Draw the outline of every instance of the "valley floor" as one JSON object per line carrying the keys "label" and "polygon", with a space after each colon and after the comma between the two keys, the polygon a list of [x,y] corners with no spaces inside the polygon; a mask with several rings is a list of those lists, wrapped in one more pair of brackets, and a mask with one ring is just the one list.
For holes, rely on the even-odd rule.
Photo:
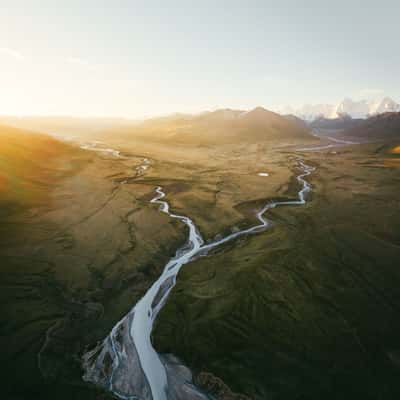
{"label": "valley floor", "polygon": [[[309,178],[313,189],[311,202],[300,208],[282,207],[269,211],[269,217],[277,224],[272,230],[231,243],[211,256],[194,261],[182,270],[176,287],[158,320],[154,335],[156,347],[160,352],[172,352],[198,373],[197,384],[220,393],[225,390],[219,377],[235,392],[243,393],[254,399],[338,399],[390,399],[400,397],[399,295],[400,275],[398,264],[400,253],[400,216],[399,211],[400,159],[390,154],[388,146],[360,145],[320,152],[304,152],[305,160],[318,168]],[[290,186],[279,193],[290,198],[295,192]]]}
{"label": "valley floor", "polygon": [[[223,399],[233,398],[222,381],[234,391],[255,399],[332,398],[357,398],[388,399],[399,396],[400,347],[398,315],[400,304],[398,293],[400,275],[396,268],[400,253],[399,218],[399,158],[376,145],[361,145],[320,152],[303,152],[304,160],[318,168],[310,180],[313,187],[311,202],[303,208],[279,208],[268,213],[275,224],[274,229],[231,242],[208,257],[200,258],[182,268],[173,294],[158,317],[153,341],[160,352],[172,352],[194,371],[197,384]],[[1,232],[1,357],[2,375],[8,384],[3,389],[10,399],[40,398],[91,399],[110,396],[85,385],[81,379],[80,358],[84,350],[105,337],[113,326],[135,303],[157,277],[165,263],[186,238],[184,227],[149,204],[156,186],[162,186],[173,211],[190,216],[208,240],[254,223],[255,211],[269,199],[291,199],[297,192],[295,151],[261,145],[209,150],[208,156],[189,155],[184,151],[120,143],[121,156],[83,151],[85,160],[51,187],[51,200],[47,206],[22,210],[4,223]],[[151,164],[144,174],[137,172],[146,157]]]}

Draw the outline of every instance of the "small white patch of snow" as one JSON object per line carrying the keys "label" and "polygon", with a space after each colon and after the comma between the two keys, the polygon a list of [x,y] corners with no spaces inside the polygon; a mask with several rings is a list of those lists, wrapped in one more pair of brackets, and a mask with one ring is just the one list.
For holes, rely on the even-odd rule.
{"label": "small white patch of snow", "polygon": [[269,176],[269,173],[264,172],[260,172],[259,174],[258,172],[258,176],[266,177]]}

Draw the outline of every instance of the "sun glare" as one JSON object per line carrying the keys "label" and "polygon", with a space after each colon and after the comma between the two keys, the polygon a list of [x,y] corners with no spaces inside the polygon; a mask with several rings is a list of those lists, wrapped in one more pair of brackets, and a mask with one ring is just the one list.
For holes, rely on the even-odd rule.
{"label": "sun glare", "polygon": [[395,147],[394,147],[391,152],[395,154],[400,154],[400,145],[399,145]]}

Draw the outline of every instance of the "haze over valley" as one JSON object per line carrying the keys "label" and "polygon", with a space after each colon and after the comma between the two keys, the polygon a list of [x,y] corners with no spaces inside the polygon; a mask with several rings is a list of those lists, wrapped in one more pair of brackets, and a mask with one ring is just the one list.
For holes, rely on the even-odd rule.
{"label": "haze over valley", "polygon": [[400,398],[400,268],[400,117],[398,68],[400,57],[396,49],[398,2],[378,6],[367,0],[361,10],[357,2],[260,2],[205,2],[195,5],[184,2],[106,2],[18,1],[8,1],[0,18],[0,146],[0,329],[2,398],[9,400],[41,399],[80,400],[291,400],[295,399],[390,400]]}

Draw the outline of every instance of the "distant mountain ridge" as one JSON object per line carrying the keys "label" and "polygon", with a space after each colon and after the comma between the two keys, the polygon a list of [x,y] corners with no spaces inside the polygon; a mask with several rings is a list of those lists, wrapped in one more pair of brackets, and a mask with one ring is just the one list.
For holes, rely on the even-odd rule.
{"label": "distant mountain ridge", "polygon": [[206,145],[244,143],[257,143],[267,141],[278,141],[289,142],[295,140],[307,141],[313,139],[309,133],[310,129],[304,122],[293,116],[284,116],[260,107],[248,111],[229,109],[220,109],[195,115],[181,114],[149,119],[138,124],[123,128],[117,131],[104,132],[111,137],[121,135],[150,142],[186,145]]}
{"label": "distant mountain ridge", "polygon": [[344,99],[336,105],[326,104],[306,105],[298,109],[285,108],[282,112],[292,114],[307,121],[312,121],[321,117],[332,119],[347,115],[356,119],[364,119],[379,114],[389,112],[400,112],[400,104],[396,102],[390,97],[383,97],[383,98],[372,100],[363,100],[355,101],[349,98]]}
{"label": "distant mountain ridge", "polygon": [[340,116],[336,118],[331,118],[319,117],[312,121],[309,125],[312,129],[335,130],[344,130],[349,129],[361,124],[366,120],[359,118],[353,118],[346,114]]}
{"label": "distant mountain ridge", "polygon": [[400,140],[400,112],[387,112],[369,118],[356,125],[349,129],[345,130],[344,135],[350,137],[388,142]]}

